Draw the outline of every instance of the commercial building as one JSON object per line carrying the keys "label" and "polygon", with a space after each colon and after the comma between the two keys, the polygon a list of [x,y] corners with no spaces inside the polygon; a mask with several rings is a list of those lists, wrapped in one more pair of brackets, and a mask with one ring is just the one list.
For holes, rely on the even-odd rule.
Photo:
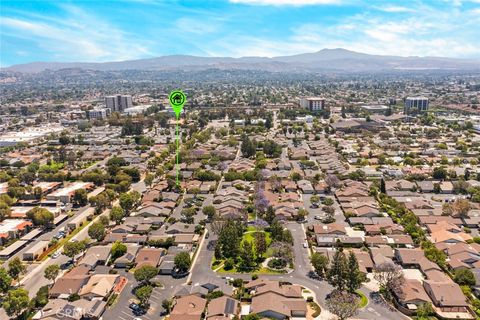
{"label": "commercial building", "polygon": [[60,201],[64,203],[70,203],[71,200],[75,192],[76,191],[81,189],[90,190],[94,188],[94,184],[87,182],[74,182],[63,188],[57,190],[46,197],[47,200],[56,201]]}
{"label": "commercial building", "polygon": [[301,107],[311,111],[320,111],[325,109],[325,99],[317,97],[308,97],[304,98],[300,98],[300,105]]}
{"label": "commercial building", "polygon": [[26,261],[31,261],[35,260],[44,252],[48,249],[49,241],[47,240],[43,240],[37,242],[29,249],[23,253],[23,260]]}
{"label": "commercial building", "polygon": [[127,108],[124,109],[123,112],[128,115],[135,115],[144,113],[147,109],[151,107],[151,105],[138,105],[136,106],[135,106]]}
{"label": "commercial building", "polygon": [[408,114],[414,112],[421,112],[428,111],[429,103],[429,99],[425,97],[407,97],[405,100],[404,114]]}
{"label": "commercial building", "polygon": [[91,119],[105,119],[108,115],[109,114],[111,109],[107,108],[102,108],[98,109],[88,110],[88,118]]}
{"label": "commercial building", "polygon": [[126,108],[130,108],[133,106],[132,97],[131,95],[113,95],[111,96],[106,96],[105,99],[105,104],[106,108],[108,108],[113,112],[123,112]]}
{"label": "commercial building", "polygon": [[0,222],[0,244],[4,243],[11,239],[18,238],[24,235],[29,231],[33,224],[29,221],[21,219],[6,219]]}
{"label": "commercial building", "polygon": [[358,107],[362,109],[362,110],[367,111],[373,113],[383,113],[390,109],[389,108],[389,107],[385,105],[362,105]]}

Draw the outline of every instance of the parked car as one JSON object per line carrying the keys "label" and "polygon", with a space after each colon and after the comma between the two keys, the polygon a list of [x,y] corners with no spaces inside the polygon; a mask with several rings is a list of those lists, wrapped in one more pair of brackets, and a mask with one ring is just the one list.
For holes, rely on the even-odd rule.
{"label": "parked car", "polygon": [[68,260],[68,261],[61,265],[60,268],[63,270],[67,269],[73,265],[73,260]]}
{"label": "parked car", "polygon": [[304,244],[303,242],[303,247],[306,248],[308,248],[308,244],[306,241]]}
{"label": "parked car", "polygon": [[58,258],[61,254],[59,251],[56,251],[51,257],[54,259]]}
{"label": "parked car", "polygon": [[318,215],[317,215],[313,218],[316,220],[322,220],[322,217]]}
{"label": "parked car", "polygon": [[130,303],[129,307],[131,310],[136,311],[142,309],[137,303]]}

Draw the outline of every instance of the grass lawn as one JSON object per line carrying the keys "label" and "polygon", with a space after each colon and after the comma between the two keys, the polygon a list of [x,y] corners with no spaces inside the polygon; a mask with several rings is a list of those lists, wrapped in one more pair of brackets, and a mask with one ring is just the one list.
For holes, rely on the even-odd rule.
{"label": "grass lawn", "polygon": [[359,296],[361,300],[360,301],[360,308],[364,308],[368,303],[368,298],[359,290],[358,289],[355,293]]}
{"label": "grass lawn", "polygon": [[[286,272],[282,271],[275,271],[268,268],[261,267],[261,268],[253,270],[254,271],[248,272],[241,272],[236,270],[236,268],[234,268],[230,270],[225,270],[223,266],[222,268],[221,268],[216,272],[220,273],[228,274],[229,273],[236,273],[255,274],[259,275],[266,274],[283,274]],[[218,264],[217,267],[219,266]]]}
{"label": "grass lawn", "polygon": [[253,226],[249,226],[247,229],[247,230],[243,235],[242,242],[244,241],[248,241],[253,244],[254,242],[254,235],[256,232],[260,232],[265,233],[265,236],[267,247],[270,245],[271,241],[271,236],[270,232],[267,232],[262,230],[258,230],[254,227]]}
{"label": "grass lawn", "polygon": [[[241,241],[247,241],[254,245],[254,234],[257,232],[261,232],[265,234],[265,238],[267,247],[268,248],[272,241],[270,232],[267,232],[263,230],[257,230],[254,226],[249,226],[244,234]],[[212,259],[211,268],[213,270],[217,270],[215,269],[220,268],[216,271],[219,273],[248,273],[246,272],[242,272],[238,271],[234,268],[229,270],[225,270],[223,266],[219,268],[224,262],[224,260],[217,260],[214,258]],[[266,268],[259,264],[257,268],[247,274],[284,274],[286,271],[277,271]],[[268,253],[264,254],[264,258],[268,258]]]}
{"label": "grass lawn", "polygon": [[319,316],[321,312],[321,308],[320,307],[317,303],[313,302],[309,302],[308,304],[311,309],[313,310],[312,317],[315,318]]}

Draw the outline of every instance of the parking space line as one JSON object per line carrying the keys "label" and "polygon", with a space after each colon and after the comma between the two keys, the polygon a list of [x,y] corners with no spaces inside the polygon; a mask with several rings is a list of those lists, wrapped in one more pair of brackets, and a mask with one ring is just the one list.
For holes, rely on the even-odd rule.
{"label": "parking space line", "polygon": [[123,310],[121,312],[127,316],[127,319],[131,317],[132,318],[133,318],[132,315],[131,315],[127,313]]}

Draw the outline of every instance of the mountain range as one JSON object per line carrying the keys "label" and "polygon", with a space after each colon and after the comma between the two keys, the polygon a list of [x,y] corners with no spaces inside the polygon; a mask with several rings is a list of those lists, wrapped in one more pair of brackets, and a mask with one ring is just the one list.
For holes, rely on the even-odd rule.
{"label": "mountain range", "polygon": [[185,71],[210,69],[214,68],[226,70],[230,69],[247,70],[263,70],[273,72],[320,72],[324,71],[339,72],[376,72],[400,70],[451,70],[480,71],[480,60],[436,57],[421,57],[413,56],[407,57],[395,56],[373,55],[351,51],[344,49],[338,48],[336,49],[324,49],[317,52],[275,57],[243,57],[239,58],[225,57],[203,57],[187,55],[172,55],[153,58],[123,61],[94,63],[84,62],[35,62],[15,65],[1,69],[5,71],[28,73],[35,73],[47,70],[76,69],[107,71],[134,70],[181,70]]}

